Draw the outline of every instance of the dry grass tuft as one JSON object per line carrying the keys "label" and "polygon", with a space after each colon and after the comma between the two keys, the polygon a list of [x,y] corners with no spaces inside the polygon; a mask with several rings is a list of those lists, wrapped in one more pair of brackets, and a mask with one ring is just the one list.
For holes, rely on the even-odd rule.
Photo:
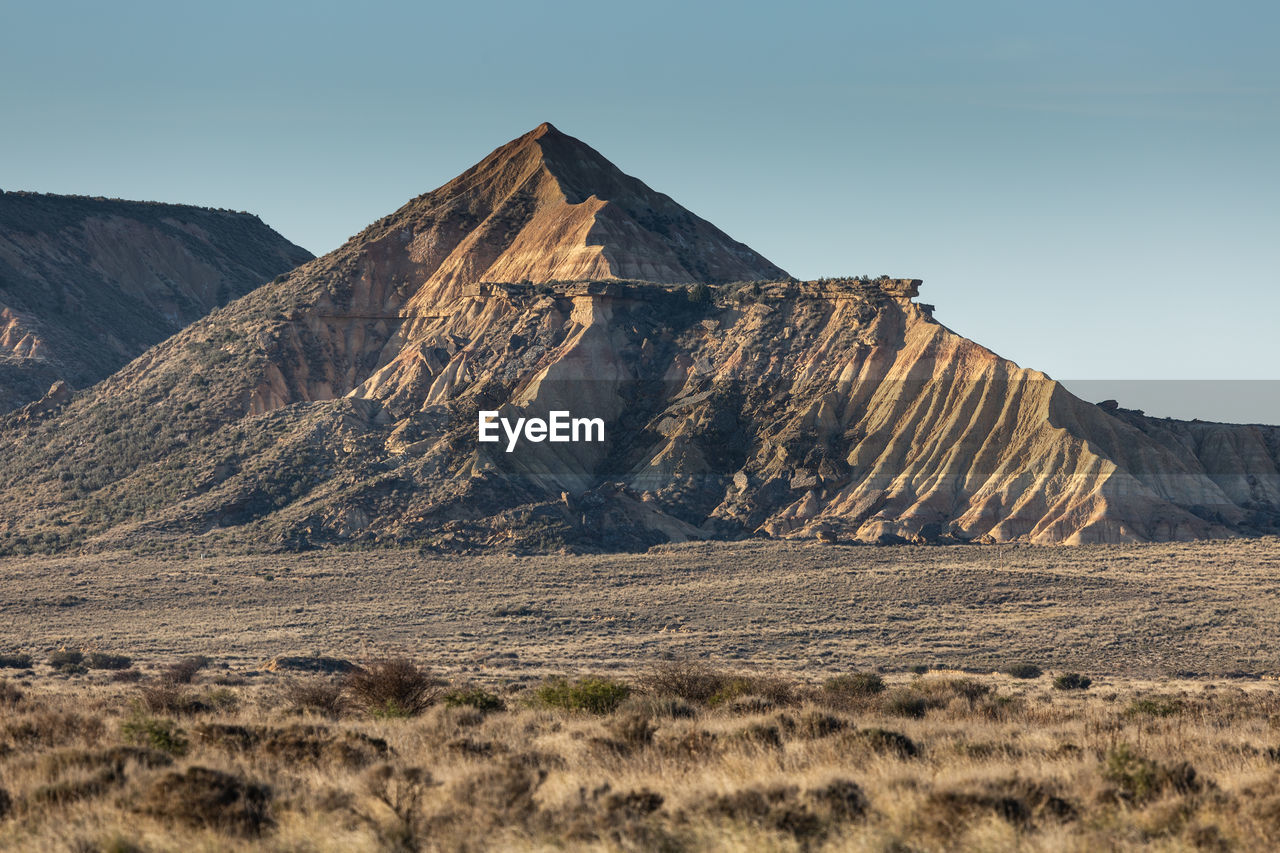
{"label": "dry grass tuft", "polygon": [[947,838],[954,828],[990,815],[1024,830],[1048,823],[1060,823],[1076,819],[1078,812],[1077,807],[1042,784],[1013,778],[991,780],[931,792],[918,817],[923,828],[933,838]]}
{"label": "dry grass tuft", "polygon": [[117,671],[130,669],[133,663],[131,658],[126,656],[99,652],[91,652],[84,658],[84,664],[88,669],[109,670]]}
{"label": "dry grass tuft", "polygon": [[0,679],[0,708],[15,709],[20,705],[24,695],[20,689],[6,680]]}
{"label": "dry grass tuft", "polygon": [[8,720],[0,724],[0,742],[27,749],[58,747],[81,741],[96,743],[106,730],[102,718],[56,709],[36,706],[35,710],[20,716],[10,714]]}
{"label": "dry grass tuft", "polygon": [[172,684],[191,684],[198,673],[209,666],[211,662],[207,656],[192,656],[173,663],[164,670],[161,677]]}
{"label": "dry grass tuft", "polygon": [[259,836],[272,824],[270,813],[271,791],[265,786],[247,781],[235,775],[200,766],[193,766],[182,772],[169,772],[152,782],[143,795],[138,806],[140,812],[190,827],[211,829],[232,835]]}
{"label": "dry grass tuft", "polygon": [[124,774],[116,768],[101,768],[87,778],[61,781],[37,787],[28,795],[28,807],[41,807],[64,806],[83,800],[99,797],[124,781]]}
{"label": "dry grass tuft", "polygon": [[311,713],[334,719],[340,718],[347,708],[347,702],[342,685],[324,677],[315,677],[307,679],[290,679],[282,688],[282,697],[286,705],[293,711],[299,713]]}
{"label": "dry grass tuft", "polygon": [[861,672],[839,675],[829,679],[823,685],[821,693],[823,701],[836,707],[861,707],[866,700],[881,693],[885,690],[884,680],[879,674],[868,672]]}

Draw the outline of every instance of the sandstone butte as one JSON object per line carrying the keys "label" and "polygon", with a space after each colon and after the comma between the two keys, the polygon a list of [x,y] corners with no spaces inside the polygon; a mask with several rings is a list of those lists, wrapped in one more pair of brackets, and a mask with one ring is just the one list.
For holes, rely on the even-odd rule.
{"label": "sandstone butte", "polygon": [[[370,226],[343,246],[197,321],[66,405],[4,429],[0,454],[8,479],[0,524],[8,551],[91,546],[177,535],[301,548],[344,542],[409,542],[440,550],[632,549],[667,541],[768,536],[867,542],[1119,543],[1270,534],[1280,531],[1280,428],[1166,420],[1082,401],[1044,373],[1020,367],[935,321],[912,279],[795,280],[765,258],[617,168],[585,144],[546,124],[498,149],[465,173]],[[608,441],[597,444],[523,444],[516,453],[476,441],[480,409],[518,418],[559,410],[606,419]]]}

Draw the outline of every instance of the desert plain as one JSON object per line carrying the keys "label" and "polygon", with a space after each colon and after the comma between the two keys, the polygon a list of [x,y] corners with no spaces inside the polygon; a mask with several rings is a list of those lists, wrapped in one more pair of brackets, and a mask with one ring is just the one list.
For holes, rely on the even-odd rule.
{"label": "desert plain", "polygon": [[195,544],[121,552],[11,558],[0,563],[0,849],[53,851],[270,850],[1259,850],[1280,843],[1280,666],[1274,643],[1280,549],[1265,539],[1126,546],[855,546],[757,541],[663,546],[636,554],[438,556],[412,549],[334,550],[297,554],[207,552]]}
{"label": "desert plain", "polygon": [[593,555],[434,555],[414,549],[328,550],[297,554],[203,552],[198,545],[158,545],[142,551],[0,558],[0,648],[44,653],[63,646],[126,653],[142,659],[203,654],[245,670],[278,655],[312,654],[348,658],[396,652],[420,657],[438,667],[497,676],[537,675],[563,669],[630,669],[662,657],[688,657],[816,675],[856,668],[904,669],[919,665],[991,671],[1024,660],[1047,667],[1128,676],[1280,675],[1280,650],[1275,641],[1280,601],[1280,540],[1269,538],[1181,543],[1052,547],[1018,545],[873,547],[760,541],[663,545],[644,553]]}

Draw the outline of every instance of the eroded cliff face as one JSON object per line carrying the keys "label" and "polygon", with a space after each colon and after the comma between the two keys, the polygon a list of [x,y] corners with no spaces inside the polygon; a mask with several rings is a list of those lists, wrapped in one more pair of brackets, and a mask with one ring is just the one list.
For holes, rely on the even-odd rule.
{"label": "eroded cliff face", "polygon": [[0,194],[0,414],[41,397],[59,379],[81,389],[111,374],[139,353],[213,310],[312,257],[248,214],[174,205],[9,192]]}
{"label": "eroded cliff face", "polygon": [[[558,506],[543,510],[577,536],[632,527],[678,538],[739,535],[818,536],[859,541],[1012,541],[1071,543],[1185,539],[1270,529],[1276,520],[1277,430],[1216,425],[1216,451],[1196,453],[1173,441],[1153,441],[1147,422],[1135,425],[1076,398],[1045,374],[1021,368],[940,325],[895,282],[779,283],[717,290],[712,305],[691,306],[683,293],[642,285],[552,290],[498,288],[458,300],[454,310],[417,326],[412,367],[378,370],[347,397],[376,401],[389,426],[384,448],[404,470],[429,471],[416,502],[420,527],[398,516],[386,524],[423,536],[436,524],[461,522],[494,491],[537,505],[536,495],[561,493]],[[514,451],[476,443],[473,415],[485,407],[513,420],[562,410],[605,418],[607,445],[523,443]],[[491,527],[462,524],[483,545],[500,544],[510,533],[500,521]]]}
{"label": "eroded cliff face", "polygon": [[[760,535],[870,542],[929,541],[1131,542],[1258,534],[1280,530],[1280,428],[1162,422],[1085,403],[1043,373],[1020,367],[934,321],[915,280],[794,281],[758,255],[616,169],[581,143],[545,125],[501,148],[449,185],[412,201],[341,247],[199,321],[140,357],[52,419],[34,419],[0,450],[6,469],[44,472],[9,483],[10,548],[47,541],[51,530],[83,544],[182,533],[305,547],[352,540],[413,542],[440,549],[634,549],[663,541]],[[478,442],[478,412],[491,410],[511,421],[562,411],[604,422],[603,442]]]}

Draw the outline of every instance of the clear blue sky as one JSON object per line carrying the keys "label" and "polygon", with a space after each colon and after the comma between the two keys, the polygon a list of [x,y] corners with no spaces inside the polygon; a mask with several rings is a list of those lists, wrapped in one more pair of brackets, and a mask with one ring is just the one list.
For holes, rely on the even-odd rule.
{"label": "clear blue sky", "polygon": [[[800,277],[863,273],[921,277],[941,321],[1012,359],[1065,379],[1277,379],[1280,283],[1280,6],[1266,2],[1031,2],[757,3],[332,3],[0,2],[0,188],[141,198],[246,209],[319,254],[410,198],[443,183],[502,143],[547,119]],[[1223,415],[1177,408],[1162,414]]]}

